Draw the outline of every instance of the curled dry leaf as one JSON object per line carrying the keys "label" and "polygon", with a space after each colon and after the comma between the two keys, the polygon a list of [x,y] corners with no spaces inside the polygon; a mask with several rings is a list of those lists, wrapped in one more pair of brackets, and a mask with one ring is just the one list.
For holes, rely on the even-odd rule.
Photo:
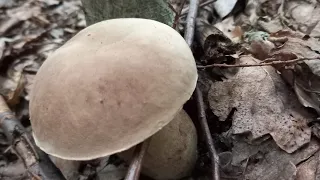
{"label": "curled dry leaf", "polygon": [[236,26],[234,21],[234,17],[232,16],[230,16],[222,21],[215,24],[214,26],[224,33],[224,35],[225,35],[234,42],[237,43],[239,43],[242,39],[243,34],[243,30],[242,30],[241,26]]}
{"label": "curled dry leaf", "polygon": [[[320,115],[320,95],[319,97],[320,89],[320,59],[316,59],[302,62],[294,65],[294,68],[289,69],[285,66],[275,66],[281,73],[281,75],[288,83],[292,85],[299,100],[305,107],[309,107],[315,109]],[[297,32],[295,32],[288,30],[283,30],[276,33],[270,35],[271,38],[286,39],[286,42],[282,44],[279,48],[275,48],[269,55],[277,58],[284,61],[292,59],[301,58],[307,58],[316,57],[320,58],[320,43],[315,39]],[[294,56],[289,56],[290,53],[295,55]]]}
{"label": "curled dry leaf", "polygon": [[[241,134],[250,132],[250,139],[255,140],[264,136],[270,134],[279,147],[289,153],[293,152],[310,141],[311,135],[311,131],[307,125],[307,122],[312,119],[312,116],[306,112],[296,99],[293,93],[287,89],[280,77],[272,67],[258,67],[256,68],[241,68],[235,76],[223,82],[217,82],[213,84],[209,92],[209,103],[214,114],[220,117],[220,121],[226,119],[231,109],[236,108],[237,110],[233,116],[233,121],[232,130],[234,134]],[[240,63],[257,63],[258,60],[248,57],[240,57]]]}
{"label": "curled dry leaf", "polygon": [[7,77],[0,76],[0,82],[1,86],[0,90],[0,94],[5,97],[6,101],[10,107],[11,106],[18,104],[20,96],[24,89],[25,81],[24,75],[20,72],[17,72],[13,74],[11,78]]}

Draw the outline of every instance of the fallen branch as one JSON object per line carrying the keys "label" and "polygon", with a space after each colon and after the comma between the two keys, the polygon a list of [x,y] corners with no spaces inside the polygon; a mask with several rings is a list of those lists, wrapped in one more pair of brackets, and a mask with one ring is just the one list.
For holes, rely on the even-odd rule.
{"label": "fallen branch", "polygon": [[290,64],[295,63],[306,60],[320,60],[320,57],[315,57],[311,58],[299,58],[291,60],[283,61],[274,61],[266,63],[247,64],[212,64],[203,66],[199,65],[198,64],[197,68],[202,68],[219,67],[249,67],[266,66],[284,64]]}
{"label": "fallen branch", "polygon": [[197,98],[197,102],[198,116],[200,120],[201,127],[204,132],[206,139],[206,144],[207,144],[211,160],[212,166],[212,174],[213,180],[219,180],[220,178],[219,166],[220,162],[219,157],[215,149],[213,141],[211,134],[206,117],[206,114],[204,108],[204,103],[202,94],[201,90],[197,87],[195,93]]}
{"label": "fallen branch", "polygon": [[128,172],[126,176],[125,180],[139,180],[139,177],[142,163],[143,159],[144,156],[149,146],[151,137],[143,142],[137,145],[136,146],[133,154],[133,158],[130,165],[128,169]]}
{"label": "fallen branch", "polygon": [[27,172],[33,179],[38,180],[36,179],[43,180],[65,180],[65,179],[59,170],[54,166],[52,162],[47,160],[46,154],[40,151],[31,141],[31,139],[27,134],[25,129],[10,110],[2,96],[0,96],[0,126],[3,130],[5,135],[11,144],[11,148],[15,153],[22,161],[25,167]]}
{"label": "fallen branch", "polygon": [[[198,86],[196,86],[195,93],[196,98],[197,102],[198,116],[202,129],[204,132],[206,140],[206,144],[207,144],[212,164],[212,176],[213,180],[219,180],[220,178],[219,165],[219,157],[215,149],[211,134],[206,117],[206,114],[204,108],[204,103],[201,91]],[[191,48],[194,36],[195,26],[195,20],[196,20],[199,3],[199,1],[197,0],[190,0],[190,5],[189,12],[187,18],[187,23],[185,33],[185,39],[190,48]]]}
{"label": "fallen branch", "polygon": [[195,18],[196,20],[199,4],[199,0],[190,0],[189,11],[187,18],[187,23],[185,29],[185,37],[184,35],[185,40],[191,49],[191,47],[194,39],[195,27]]}
{"label": "fallen branch", "polygon": [[[217,1],[215,0],[208,0],[204,2],[199,5],[199,7],[203,7],[215,2]],[[186,8],[182,10],[180,17],[181,18],[182,17],[184,17],[188,14],[189,8],[190,7],[186,7]]]}

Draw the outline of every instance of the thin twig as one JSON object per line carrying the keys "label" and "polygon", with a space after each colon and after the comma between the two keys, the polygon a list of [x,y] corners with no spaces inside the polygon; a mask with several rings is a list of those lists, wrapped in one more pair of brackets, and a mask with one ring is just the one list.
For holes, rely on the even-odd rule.
{"label": "thin twig", "polygon": [[133,154],[133,158],[129,167],[128,172],[126,176],[125,180],[139,180],[139,177],[142,163],[143,159],[144,156],[149,146],[151,137],[148,139],[141,143],[136,146]]}
{"label": "thin twig", "polygon": [[[202,129],[203,130],[205,135],[206,141],[211,159],[212,165],[212,176],[213,180],[219,180],[220,178],[219,165],[219,157],[215,149],[211,134],[206,117],[206,114],[204,108],[204,103],[201,91],[198,86],[196,86],[195,93],[195,94],[197,101],[198,114],[200,122]],[[190,48],[191,48],[194,36],[195,20],[197,16],[198,7],[199,5],[199,1],[197,0],[190,0],[190,8],[187,18],[187,24],[185,32],[185,39]]]}
{"label": "thin twig", "polygon": [[311,58],[299,58],[291,60],[283,61],[274,61],[266,63],[247,64],[216,64],[206,65],[204,66],[198,65],[197,68],[202,68],[219,67],[248,67],[265,66],[275,65],[284,64],[288,64],[295,63],[306,60],[320,60],[320,57],[313,57]]}
{"label": "thin twig", "polygon": [[220,179],[220,175],[219,166],[220,162],[219,157],[215,149],[213,141],[211,134],[206,117],[206,114],[204,108],[204,103],[202,93],[198,86],[196,88],[195,93],[197,98],[197,102],[198,114],[200,121],[200,122],[202,129],[204,132],[206,140],[206,144],[207,144],[211,160],[212,166],[212,176],[213,180],[218,180]]}
{"label": "thin twig", "polygon": [[[203,7],[215,2],[217,1],[215,0],[208,0],[204,2],[199,5],[199,7]],[[184,17],[188,14],[189,8],[190,7],[185,7],[187,8],[183,9],[180,15],[180,18]]]}
{"label": "thin twig", "polygon": [[177,30],[179,23],[179,19],[181,15],[183,8],[187,0],[183,0],[178,10],[177,9],[177,14],[175,16],[174,25],[173,23],[173,28]]}

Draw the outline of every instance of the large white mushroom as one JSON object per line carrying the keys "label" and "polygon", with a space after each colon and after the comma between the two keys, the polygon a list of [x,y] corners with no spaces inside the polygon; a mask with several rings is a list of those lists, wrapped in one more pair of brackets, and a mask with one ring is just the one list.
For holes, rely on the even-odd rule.
{"label": "large white mushroom", "polygon": [[[89,160],[125,151],[157,133],[158,135],[153,138],[144,160],[145,162],[142,171],[157,179],[170,179],[179,178],[189,173],[195,162],[197,139],[195,129],[189,117],[182,109],[183,105],[191,96],[195,88],[197,79],[197,68],[191,50],[179,33],[170,27],[154,20],[131,18],[122,18],[103,21],[92,25],[82,30],[47,58],[37,73],[31,94],[30,103],[30,119],[36,144],[45,152],[56,157],[68,160]],[[160,161],[167,155],[180,156],[181,162],[176,158]],[[179,165],[176,172],[171,172],[174,163]],[[154,174],[168,170],[165,176]],[[160,167],[159,163],[171,163]],[[161,133],[161,128],[168,133]],[[154,164],[152,158],[159,162]]]}

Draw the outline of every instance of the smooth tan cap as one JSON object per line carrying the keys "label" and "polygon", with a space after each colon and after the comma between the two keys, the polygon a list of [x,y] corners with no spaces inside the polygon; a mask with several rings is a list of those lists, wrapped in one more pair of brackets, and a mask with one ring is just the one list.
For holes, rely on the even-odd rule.
{"label": "smooth tan cap", "polygon": [[191,96],[195,88],[197,79],[197,70],[192,52],[180,34],[170,27],[157,21],[142,19],[128,18],[126,19],[113,19],[97,23],[82,30],[65,44],[54,52],[43,64],[37,73],[31,94],[30,105],[30,116],[33,133],[36,143],[43,151],[54,156],[71,160],[89,160],[123,151],[141,142],[155,133],[170,122],[183,105]]}

